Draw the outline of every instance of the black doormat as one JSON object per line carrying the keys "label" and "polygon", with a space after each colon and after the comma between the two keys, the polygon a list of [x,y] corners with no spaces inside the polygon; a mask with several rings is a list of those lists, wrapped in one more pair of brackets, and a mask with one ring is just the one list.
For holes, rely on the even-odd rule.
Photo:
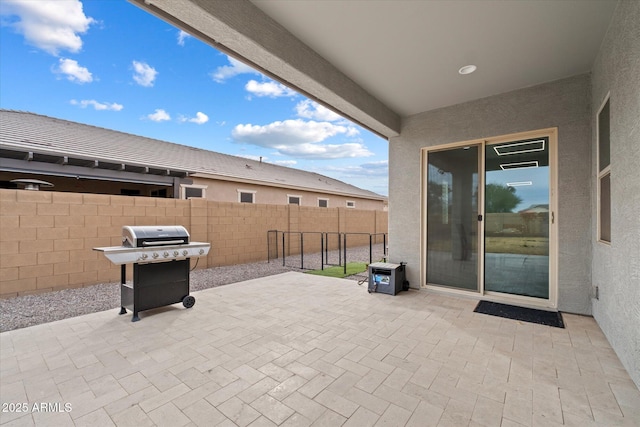
{"label": "black doormat", "polygon": [[475,312],[528,322],[561,328],[565,328],[561,313],[509,305],[481,300],[473,311]]}

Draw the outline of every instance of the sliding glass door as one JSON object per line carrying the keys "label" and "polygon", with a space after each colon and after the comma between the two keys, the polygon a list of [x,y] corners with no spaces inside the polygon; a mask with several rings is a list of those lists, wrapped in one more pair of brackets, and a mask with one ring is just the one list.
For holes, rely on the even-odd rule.
{"label": "sliding glass door", "polygon": [[552,179],[553,175],[550,144],[555,142],[555,133],[550,130],[548,134],[537,138],[531,138],[532,133],[524,134],[522,138],[502,138],[452,146],[427,150],[425,165],[425,199],[426,211],[425,256],[425,279],[427,284],[453,289],[472,291],[509,300],[523,298],[535,304],[538,299],[541,305],[551,306],[555,305],[553,281],[553,223]]}
{"label": "sliding glass door", "polygon": [[549,253],[550,193],[549,147],[548,138],[538,138],[533,140],[514,141],[486,146],[485,154],[485,219],[484,290],[547,299],[549,298]]}

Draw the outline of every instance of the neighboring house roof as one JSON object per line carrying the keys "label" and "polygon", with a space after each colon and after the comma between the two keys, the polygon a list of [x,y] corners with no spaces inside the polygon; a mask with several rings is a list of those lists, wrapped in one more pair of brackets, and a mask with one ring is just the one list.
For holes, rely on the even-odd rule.
{"label": "neighboring house roof", "polygon": [[549,212],[549,205],[547,204],[534,204],[527,208],[519,211],[518,213],[538,213]]}
{"label": "neighboring house roof", "polygon": [[0,109],[0,147],[6,149],[87,159],[119,164],[128,164],[159,169],[184,171],[192,175],[285,187],[371,199],[386,200],[386,197],[320,174],[229,155],[117,131],[26,112]]}

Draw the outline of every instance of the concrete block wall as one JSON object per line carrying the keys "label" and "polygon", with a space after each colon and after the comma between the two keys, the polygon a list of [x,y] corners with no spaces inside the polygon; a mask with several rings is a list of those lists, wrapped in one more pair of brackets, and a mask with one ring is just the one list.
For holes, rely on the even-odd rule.
{"label": "concrete block wall", "polygon": [[191,229],[190,203],[184,200],[164,199],[57,192],[13,190],[0,190],[0,297],[29,294],[119,280],[119,268],[91,248],[103,246],[121,245],[121,229],[123,225],[146,225],[179,224]]}
{"label": "concrete block wall", "polygon": [[267,259],[267,249],[266,245],[267,231],[273,229],[283,230],[287,228],[288,214],[288,206],[247,204],[208,201],[208,219],[209,241],[212,246],[209,256],[209,266],[231,265],[258,261]]}
{"label": "concrete block wall", "polygon": [[[43,191],[8,190],[0,188],[0,297],[4,298],[101,283],[120,281],[120,269],[92,248],[121,245],[122,225],[181,225],[188,229],[193,241],[209,242],[212,246],[208,257],[199,259],[197,267],[202,268],[267,260],[267,230],[292,231],[352,231],[346,224],[358,231],[375,232],[386,232],[387,212],[332,208],[301,207],[294,205],[266,205],[217,202],[200,199],[187,200]],[[314,251],[314,247],[305,247],[305,252]]]}
{"label": "concrete block wall", "polygon": [[[307,208],[302,207],[293,210],[297,211],[298,218],[297,231],[312,232],[326,232],[337,233],[341,230],[339,218],[344,213],[344,208]],[[310,234],[305,236],[305,253],[312,252],[317,252],[321,250],[320,235],[315,236]],[[328,240],[329,250],[333,250],[338,248],[337,241],[337,237]]]}

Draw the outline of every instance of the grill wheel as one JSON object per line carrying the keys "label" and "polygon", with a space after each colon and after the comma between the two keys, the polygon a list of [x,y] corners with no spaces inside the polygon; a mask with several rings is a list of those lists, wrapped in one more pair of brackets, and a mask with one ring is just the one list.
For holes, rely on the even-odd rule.
{"label": "grill wheel", "polygon": [[193,296],[187,295],[189,296],[184,297],[182,301],[184,307],[188,309],[194,306],[195,302],[195,298]]}

